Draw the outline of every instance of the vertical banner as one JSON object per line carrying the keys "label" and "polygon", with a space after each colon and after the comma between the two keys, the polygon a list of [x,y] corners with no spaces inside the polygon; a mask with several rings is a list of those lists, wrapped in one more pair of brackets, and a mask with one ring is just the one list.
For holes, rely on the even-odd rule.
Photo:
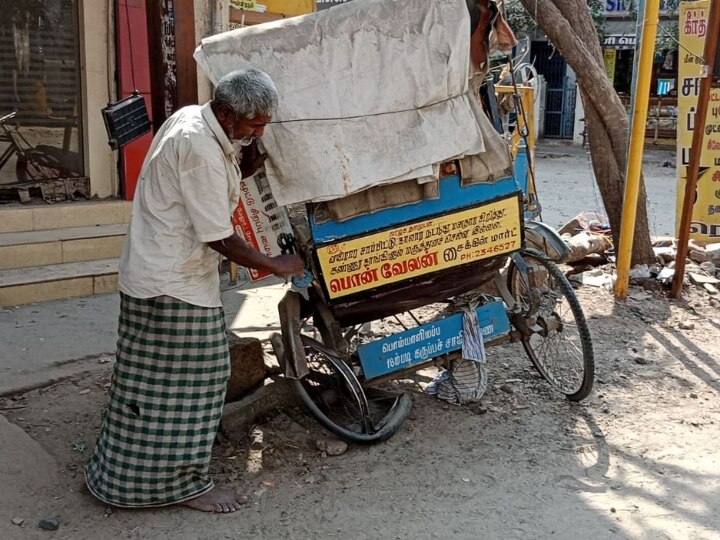
{"label": "vertical banner", "polygon": [[177,110],[177,73],[176,40],[175,35],[176,17],[174,4],[174,0],[162,0],[160,7],[161,11],[162,31],[161,44],[164,72],[165,119],[170,116]]}
{"label": "vertical banner", "polygon": [[717,242],[720,237],[720,88],[712,88],[708,108],[706,126],[695,126],[695,115],[699,91],[705,38],[708,32],[709,0],[702,0],[695,2],[681,2],[680,7],[679,29],[680,47],[679,54],[677,156],[678,186],[677,192],[676,224],[679,224],[688,170],[690,148],[692,143],[692,135],[695,128],[704,129],[704,137],[700,160],[700,168],[695,200],[692,213],[690,238],[703,242]]}
{"label": "vertical banner", "polygon": [[[240,180],[240,189],[241,193],[239,203],[232,216],[232,222],[237,234],[257,250],[270,257],[297,252],[296,243],[286,209],[277,205],[272,193],[263,167],[254,176]],[[255,282],[272,275],[268,272],[247,268],[251,282]]]}
{"label": "vertical banner", "polygon": [[616,66],[617,50],[614,48],[603,48],[603,58],[606,74],[610,81],[614,83],[615,72]]}

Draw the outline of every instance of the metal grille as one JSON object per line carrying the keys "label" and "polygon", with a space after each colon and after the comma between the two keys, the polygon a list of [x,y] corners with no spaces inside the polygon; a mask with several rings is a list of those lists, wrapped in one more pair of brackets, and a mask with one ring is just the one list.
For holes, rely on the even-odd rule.
{"label": "metal grille", "polygon": [[544,123],[544,136],[550,138],[572,138],[574,130],[574,115],[576,100],[576,94],[575,83],[567,78],[567,64],[563,57],[547,42],[534,41],[531,47],[531,54],[538,73],[544,76],[547,82]]}

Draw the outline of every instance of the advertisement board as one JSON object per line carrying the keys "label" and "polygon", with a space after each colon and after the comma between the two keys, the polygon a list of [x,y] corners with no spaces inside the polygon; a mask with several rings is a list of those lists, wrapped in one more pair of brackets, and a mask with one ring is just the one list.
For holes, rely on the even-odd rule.
{"label": "advertisement board", "polygon": [[[240,181],[241,194],[239,203],[232,216],[232,222],[236,232],[240,236],[253,247],[262,253],[270,257],[282,254],[294,253],[296,249],[295,240],[287,213],[283,207],[279,207],[275,201],[263,168],[253,176]],[[272,275],[268,272],[248,268],[248,273],[251,281],[255,282]]]}
{"label": "advertisement board", "polygon": [[318,247],[316,251],[328,295],[332,299],[338,298],[478,260],[504,254],[520,249],[522,240],[521,220],[519,199],[517,194],[470,208],[405,224],[371,234]]}
{"label": "advertisement board", "polygon": [[616,66],[617,54],[617,50],[614,48],[604,48],[603,51],[603,58],[606,74],[610,81],[614,82]]}
{"label": "advertisement board", "polygon": [[703,242],[717,242],[720,237],[720,88],[712,88],[705,126],[696,126],[695,117],[700,84],[700,78],[709,11],[709,0],[680,3],[679,36],[680,40],[678,94],[677,164],[678,178],[676,223],[679,224],[685,189],[693,131],[698,128],[705,130],[700,160],[700,171],[691,221],[690,238]]}
{"label": "advertisement board", "polygon": [[[374,378],[419,364],[436,357],[461,349],[463,344],[463,313],[458,313],[451,316],[427,323],[390,336],[360,345],[357,350],[363,369],[364,376],[368,379]],[[495,301],[477,308],[478,321],[485,341],[507,334],[510,330],[509,320],[502,301]]]}

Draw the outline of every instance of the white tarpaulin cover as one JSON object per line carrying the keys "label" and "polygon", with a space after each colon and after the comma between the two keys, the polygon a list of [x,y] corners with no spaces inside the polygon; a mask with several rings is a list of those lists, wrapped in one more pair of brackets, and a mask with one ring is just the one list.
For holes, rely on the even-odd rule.
{"label": "white tarpaulin cover", "polygon": [[198,63],[213,83],[232,70],[253,67],[267,72],[274,79],[280,95],[279,107],[261,142],[269,155],[265,171],[278,204],[335,199],[381,183],[434,175],[431,165],[458,156],[477,154],[484,151],[482,131],[477,116],[482,114],[468,90],[470,23],[465,0],[363,0],[307,15],[232,31],[204,39],[194,54]]}

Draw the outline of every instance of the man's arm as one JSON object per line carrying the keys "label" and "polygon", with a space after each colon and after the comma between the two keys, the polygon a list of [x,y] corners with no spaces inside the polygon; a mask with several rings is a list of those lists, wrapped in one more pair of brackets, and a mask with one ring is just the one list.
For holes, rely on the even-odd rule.
{"label": "man's arm", "polygon": [[261,153],[256,139],[251,144],[243,148],[241,152],[240,168],[241,170],[241,178],[247,178],[253,175],[264,163],[268,156],[267,153]]}
{"label": "man's arm", "polygon": [[255,249],[236,234],[219,241],[208,242],[209,247],[236,263],[243,266],[263,271],[267,271],[284,278],[303,275],[305,266],[302,258],[295,254],[280,255],[273,257],[266,256]]}

